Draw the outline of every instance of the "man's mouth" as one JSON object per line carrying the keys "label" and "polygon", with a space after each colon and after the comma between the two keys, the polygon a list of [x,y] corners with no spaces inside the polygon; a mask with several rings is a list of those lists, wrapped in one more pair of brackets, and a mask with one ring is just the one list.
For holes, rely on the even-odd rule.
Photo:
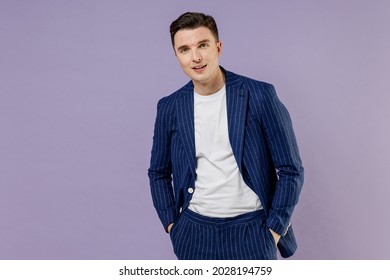
{"label": "man's mouth", "polygon": [[197,67],[192,67],[193,70],[198,71],[199,71],[203,69],[208,65],[206,64],[207,65],[195,66]]}

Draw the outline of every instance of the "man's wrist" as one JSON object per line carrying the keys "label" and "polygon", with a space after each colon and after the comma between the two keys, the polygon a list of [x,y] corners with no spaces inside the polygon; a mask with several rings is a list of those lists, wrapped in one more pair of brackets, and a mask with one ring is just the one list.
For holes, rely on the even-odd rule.
{"label": "man's wrist", "polygon": [[169,234],[173,225],[173,223],[169,224],[167,228],[167,231]]}
{"label": "man's wrist", "polygon": [[270,231],[274,239],[276,245],[277,245],[280,239],[281,235],[280,235],[272,230],[272,229],[269,228]]}

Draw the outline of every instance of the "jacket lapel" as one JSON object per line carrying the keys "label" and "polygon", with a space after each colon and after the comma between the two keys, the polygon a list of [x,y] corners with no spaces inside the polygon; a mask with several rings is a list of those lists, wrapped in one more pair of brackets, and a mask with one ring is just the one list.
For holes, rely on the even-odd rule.
{"label": "jacket lapel", "polygon": [[194,178],[196,178],[195,172],[196,164],[195,143],[194,120],[194,102],[193,85],[191,81],[181,90],[181,95],[178,101],[176,111],[177,113],[178,129],[183,142],[185,152],[187,156],[189,163],[191,172]]}
{"label": "jacket lapel", "polygon": [[226,79],[226,90],[227,112],[228,124],[229,138],[231,145],[236,161],[241,173],[242,173],[242,162],[244,142],[245,128],[246,117],[248,101],[248,92],[242,88],[242,81],[239,76],[230,72],[225,71]]}

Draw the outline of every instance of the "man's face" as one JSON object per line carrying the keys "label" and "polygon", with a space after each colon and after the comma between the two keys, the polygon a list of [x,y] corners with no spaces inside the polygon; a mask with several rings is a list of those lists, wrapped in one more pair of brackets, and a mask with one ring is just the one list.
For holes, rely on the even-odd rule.
{"label": "man's face", "polygon": [[191,79],[195,85],[200,84],[204,86],[214,82],[220,72],[219,63],[219,59],[221,52],[222,42],[217,42],[209,29],[205,27],[200,27],[195,29],[184,29],[177,32],[174,37],[174,49],[180,65],[183,70]]}

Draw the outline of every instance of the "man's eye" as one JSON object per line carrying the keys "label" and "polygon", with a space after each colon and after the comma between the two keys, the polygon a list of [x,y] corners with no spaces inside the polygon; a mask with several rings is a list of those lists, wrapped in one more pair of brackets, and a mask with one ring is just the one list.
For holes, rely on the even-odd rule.
{"label": "man's eye", "polygon": [[179,52],[183,54],[184,54],[188,52],[188,49],[180,49],[180,51]]}
{"label": "man's eye", "polygon": [[203,43],[199,46],[202,48],[204,48],[208,46],[206,43]]}

